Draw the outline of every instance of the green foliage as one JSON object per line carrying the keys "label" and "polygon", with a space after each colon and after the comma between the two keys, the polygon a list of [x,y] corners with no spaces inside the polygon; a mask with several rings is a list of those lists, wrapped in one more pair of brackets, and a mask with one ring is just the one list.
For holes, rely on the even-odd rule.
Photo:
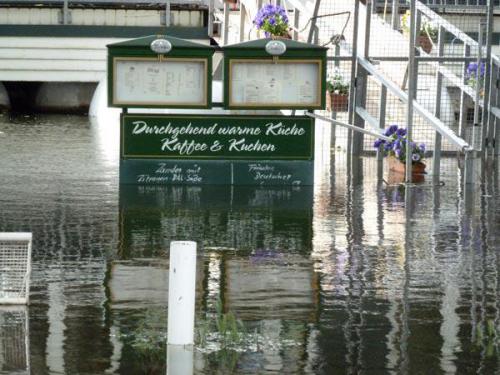
{"label": "green foliage", "polygon": [[155,374],[163,371],[165,366],[166,341],[167,331],[167,315],[165,309],[157,307],[146,310],[144,315],[138,322],[137,328],[131,332],[131,340],[130,345],[134,350],[134,354],[140,364],[141,371],[145,374]]}
{"label": "green foliage", "polygon": [[204,319],[199,319],[197,326],[197,346],[204,347],[207,343],[208,336],[214,333],[219,341],[221,349],[233,348],[243,343],[245,340],[247,332],[245,327],[242,321],[236,318],[235,314],[231,311],[227,312],[223,312],[222,302],[219,300],[216,305],[216,312],[213,317],[207,317]]}
{"label": "green foliage", "polygon": [[332,74],[328,75],[326,83],[326,88],[328,92],[337,94],[342,95],[347,95],[349,92],[349,84],[345,78],[340,70],[336,69]]}
{"label": "green foliage", "polygon": [[494,320],[490,319],[489,318],[484,325],[479,323],[476,327],[474,346],[479,350],[480,349],[484,350],[485,357],[490,358],[494,357],[498,343],[498,335]]}
{"label": "green foliage", "polygon": [[[438,29],[433,22],[428,20],[423,17],[421,21],[421,24],[418,36],[425,36],[429,37],[433,42],[437,41],[438,35]],[[401,27],[404,33],[409,33],[410,15],[411,15],[408,9],[402,17],[401,22]]]}

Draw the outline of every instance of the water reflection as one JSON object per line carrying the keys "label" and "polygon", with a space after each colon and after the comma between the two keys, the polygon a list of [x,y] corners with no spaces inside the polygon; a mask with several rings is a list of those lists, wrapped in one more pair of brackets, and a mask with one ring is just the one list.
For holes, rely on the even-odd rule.
{"label": "water reflection", "polygon": [[30,374],[30,354],[29,333],[28,312],[26,307],[5,307],[0,307],[0,374]]}
{"label": "water reflection", "polygon": [[[206,356],[197,355],[197,371],[210,374],[222,365],[234,370],[237,362],[239,367],[261,371],[281,371],[293,365],[292,347],[303,348],[307,339],[308,321],[314,321],[318,301],[317,294],[318,286],[309,256],[311,250],[312,232],[311,228],[313,191],[311,187],[273,188],[210,186],[193,187],[181,186],[159,187],[121,186],[120,191],[120,261],[113,262],[110,283],[111,287],[112,305],[115,311],[124,305],[129,309],[139,301],[150,304],[154,301],[166,305],[166,300],[155,299],[151,294],[161,290],[165,297],[168,280],[168,264],[157,260],[167,256],[168,243],[173,240],[196,240],[200,245],[202,261],[198,262],[197,299],[198,320],[210,319],[219,307],[224,311],[230,311],[258,331],[254,338],[260,347],[241,354],[234,352],[223,356],[207,347]],[[155,257],[154,266],[143,267],[150,257]],[[288,348],[286,357],[281,354],[284,348]],[[134,278],[125,279],[125,273]],[[296,356],[304,356],[297,351]]]}
{"label": "water reflection", "polygon": [[[316,186],[312,188],[149,187],[118,186],[118,157],[101,151],[106,143],[100,125],[88,124],[84,118],[56,117],[0,120],[0,162],[0,231],[30,231],[34,232],[32,288],[29,322],[18,336],[19,321],[1,314],[2,330],[0,373],[27,372],[28,366],[33,374],[167,373],[166,320],[168,277],[168,247],[171,240],[196,240],[200,245],[197,280],[197,336],[205,342],[194,349],[192,373],[280,374],[393,373],[496,373],[499,369],[498,339],[500,316],[499,252],[500,208],[498,168],[481,171],[475,186],[464,189],[456,159],[444,159],[442,183],[436,186],[430,182],[407,186],[389,185],[377,179],[378,165],[373,158],[351,158],[339,151],[332,159],[322,148],[316,163]],[[213,326],[231,312],[246,326],[246,335],[224,350],[220,329]]]}
{"label": "water reflection", "polygon": [[312,187],[282,188],[262,188],[219,186],[164,186],[120,186],[120,221],[121,257],[125,259],[132,257],[159,255],[168,245],[170,240],[190,240],[197,241],[203,249],[220,249],[241,251],[259,249],[274,251],[290,251],[308,254],[311,250]]}

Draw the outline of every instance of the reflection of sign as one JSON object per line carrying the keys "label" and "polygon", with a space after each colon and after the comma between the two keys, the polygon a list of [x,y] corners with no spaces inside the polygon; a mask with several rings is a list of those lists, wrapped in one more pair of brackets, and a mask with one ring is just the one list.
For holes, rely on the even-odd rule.
{"label": "reflection of sign", "polygon": [[229,106],[240,107],[321,107],[321,60],[291,60],[281,59],[277,61],[269,60],[258,60],[232,59],[230,63]]}
{"label": "reflection of sign", "polygon": [[225,116],[141,115],[124,114],[122,118],[122,158],[133,158],[217,159],[268,160],[313,160],[314,120],[308,117],[298,116],[294,117],[276,116]]}
{"label": "reflection of sign", "polygon": [[154,58],[118,58],[114,58],[113,104],[120,105],[154,105],[203,106],[207,105],[207,59],[165,58],[160,59]]}

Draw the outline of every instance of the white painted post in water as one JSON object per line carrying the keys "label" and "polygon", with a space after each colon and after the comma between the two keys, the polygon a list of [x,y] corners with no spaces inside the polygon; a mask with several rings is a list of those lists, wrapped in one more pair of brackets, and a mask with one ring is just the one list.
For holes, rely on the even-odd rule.
{"label": "white painted post in water", "polygon": [[168,345],[194,345],[194,324],[195,302],[196,262],[196,242],[188,241],[172,241],[170,247],[169,285],[168,300]]}
{"label": "white painted post in water", "polygon": [[194,350],[193,346],[167,345],[167,375],[193,375],[194,367],[193,359],[194,359]]}

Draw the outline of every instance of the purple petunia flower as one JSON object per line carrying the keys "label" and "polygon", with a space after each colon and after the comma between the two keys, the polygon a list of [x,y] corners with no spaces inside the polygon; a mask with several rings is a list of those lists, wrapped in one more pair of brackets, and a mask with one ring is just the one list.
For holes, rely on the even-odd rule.
{"label": "purple petunia flower", "polygon": [[398,127],[397,125],[392,125],[388,128],[387,128],[384,134],[387,136],[389,136],[393,134],[397,131]]}
{"label": "purple petunia flower", "polygon": [[426,148],[425,144],[423,143],[422,142],[419,146],[420,150],[423,152],[425,152]]}
{"label": "purple petunia flower", "polygon": [[468,64],[466,71],[466,77],[467,79],[474,78],[478,78],[478,69],[479,71],[479,78],[480,78],[484,77],[485,71],[485,63],[483,62],[478,66],[476,62],[472,62]]}
{"label": "purple petunia flower", "polygon": [[383,140],[382,139],[378,139],[374,141],[373,147],[378,149],[383,142]]}
{"label": "purple petunia flower", "polygon": [[406,129],[403,128],[399,128],[396,132],[396,134],[400,137],[402,137],[406,135]]}
{"label": "purple petunia flower", "polygon": [[413,154],[412,155],[412,161],[416,162],[420,160],[420,158],[421,158],[419,154],[415,153]]}

